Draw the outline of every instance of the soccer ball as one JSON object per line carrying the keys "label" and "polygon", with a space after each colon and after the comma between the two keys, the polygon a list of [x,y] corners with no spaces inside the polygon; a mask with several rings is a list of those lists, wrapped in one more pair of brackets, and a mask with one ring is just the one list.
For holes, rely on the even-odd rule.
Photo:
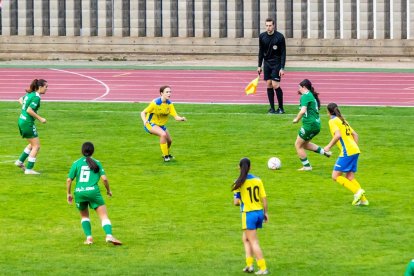
{"label": "soccer ball", "polygon": [[275,157],[271,157],[268,161],[268,168],[274,170],[280,169],[281,167],[281,160],[279,158]]}

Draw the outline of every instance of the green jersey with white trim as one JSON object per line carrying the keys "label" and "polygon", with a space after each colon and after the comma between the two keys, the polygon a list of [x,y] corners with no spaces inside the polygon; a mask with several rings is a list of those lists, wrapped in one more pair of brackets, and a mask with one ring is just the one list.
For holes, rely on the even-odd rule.
{"label": "green jersey with white trim", "polygon": [[35,118],[28,114],[27,110],[30,106],[34,112],[37,113],[37,112],[40,107],[40,100],[41,102],[40,94],[34,91],[28,93],[24,96],[22,100],[23,100],[21,112],[19,119],[19,121],[23,122],[32,123],[34,122]]}
{"label": "green jersey with white trim", "polygon": [[308,107],[307,108],[307,112],[303,115],[302,120],[303,126],[305,129],[318,128],[320,129],[320,122],[318,106],[318,105],[316,100],[311,91],[308,91],[302,95],[300,99],[300,109],[304,106]]}
{"label": "green jersey with white trim", "polygon": [[103,175],[105,175],[105,172],[101,164],[98,160],[91,158],[95,161],[99,168],[99,171],[96,173],[92,170],[89,167],[86,160],[86,157],[82,157],[74,162],[69,172],[68,177],[73,180],[76,176],[76,183],[75,192],[90,191],[96,189],[100,178]]}

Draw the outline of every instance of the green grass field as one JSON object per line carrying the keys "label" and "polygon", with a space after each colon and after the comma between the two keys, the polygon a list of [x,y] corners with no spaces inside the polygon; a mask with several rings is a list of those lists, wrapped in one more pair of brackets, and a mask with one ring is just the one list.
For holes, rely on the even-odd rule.
{"label": "green grass field", "polygon": [[[266,105],[203,105],[175,104],[179,114],[187,117],[187,122],[169,121],[168,126],[173,139],[172,153],[177,158],[168,164],[162,161],[157,137],[144,133],[139,115],[145,104],[85,103],[65,103],[43,102],[39,113],[49,121],[45,125],[37,124],[42,146],[35,169],[41,172],[40,176],[25,175],[13,163],[26,145],[26,140],[20,138],[17,127],[19,107],[17,102],[0,102],[1,125],[0,172],[1,235],[0,275],[38,274],[48,275],[242,275],[244,260],[239,209],[232,205],[231,183],[238,177],[238,161],[247,155],[252,161],[252,173],[262,178],[268,195],[270,220],[259,232],[259,238],[271,275],[402,275],[409,260],[414,257],[412,185],[414,181],[411,157],[414,145],[413,108],[342,107],[342,112],[360,136],[361,154],[357,176],[371,203],[369,207],[351,207],[352,193],[331,180],[331,172],[338,150],[334,149],[334,157],[329,159],[313,153],[308,155],[314,169],[310,172],[297,172],[301,166],[293,146],[299,126],[291,123],[297,111],[297,106],[288,106],[286,115],[266,115]],[[123,246],[115,247],[105,244],[103,231],[95,213],[91,216],[95,245],[83,246],[84,238],[77,209],[66,203],[65,179],[72,162],[80,157],[80,147],[85,140],[95,143],[95,157],[101,161],[107,173],[113,192],[113,198],[105,198],[115,236],[124,242]],[[324,106],[321,117],[323,124],[322,132],[312,141],[324,147],[330,139]],[[282,169],[278,171],[267,170],[267,159],[277,155],[282,161]]]}

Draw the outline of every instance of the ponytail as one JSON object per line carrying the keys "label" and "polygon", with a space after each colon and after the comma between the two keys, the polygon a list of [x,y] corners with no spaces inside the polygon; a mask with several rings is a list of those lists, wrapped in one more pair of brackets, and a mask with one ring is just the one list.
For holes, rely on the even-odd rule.
{"label": "ponytail", "polygon": [[348,126],[349,126],[348,122],[345,120],[341,113],[337,104],[335,103],[329,103],[327,107],[328,111],[331,115],[333,115],[337,117],[341,120],[343,125]]}
{"label": "ponytail", "polygon": [[91,157],[93,155],[94,151],[94,145],[90,142],[85,142],[82,146],[82,154],[86,157],[86,161],[89,167],[93,172],[98,173],[99,171],[99,167],[97,164]]}
{"label": "ponytail", "polygon": [[250,169],[250,161],[248,158],[244,158],[240,160],[239,164],[240,170],[240,174],[238,178],[232,186],[232,191],[239,189],[246,180],[247,178],[248,173]]}
{"label": "ponytail", "polygon": [[27,94],[28,93],[36,91],[40,88],[38,87],[42,87],[46,85],[47,81],[43,79],[34,79],[31,83],[29,87],[29,88],[26,89]]}

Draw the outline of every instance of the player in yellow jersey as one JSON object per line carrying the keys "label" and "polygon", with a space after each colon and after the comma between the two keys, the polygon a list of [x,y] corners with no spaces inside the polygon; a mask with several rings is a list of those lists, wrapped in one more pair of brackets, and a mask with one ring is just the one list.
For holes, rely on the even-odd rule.
{"label": "player in yellow jersey", "polygon": [[[358,159],[360,152],[358,145],[358,135],[355,131],[343,117],[336,103],[329,103],[327,107],[328,113],[330,117],[329,123],[330,131],[333,137],[324,150],[328,151],[336,144],[340,150],[340,154],[335,164],[332,174],[333,180],[344,186],[346,188],[353,192],[354,196],[353,205],[370,205],[365,195],[365,192],[355,178],[355,174],[357,170]],[[341,176],[345,173],[345,177]]]}
{"label": "player in yellow jersey", "polygon": [[186,121],[186,118],[178,115],[170,99],[171,95],[171,90],[170,86],[161,86],[160,89],[160,97],[152,101],[141,113],[141,118],[144,124],[144,128],[148,133],[156,135],[160,137],[160,145],[162,153],[162,156],[165,162],[169,161],[173,158],[170,153],[170,149],[172,142],[171,137],[165,125],[167,123],[169,115],[173,116],[176,121]]}
{"label": "player in yellow jersey", "polygon": [[242,224],[243,234],[242,238],[245,250],[246,258],[246,267],[242,270],[245,272],[250,273],[254,271],[254,256],[256,257],[256,261],[259,268],[260,269],[255,273],[259,275],[269,274],[266,265],[257,235],[257,229],[262,227],[262,223],[268,221],[268,208],[265,190],[261,179],[249,173],[250,169],[250,160],[246,158],[241,159],[239,164],[240,170],[240,175],[233,185],[232,190],[234,193],[234,205],[238,206],[240,205],[242,216]]}

